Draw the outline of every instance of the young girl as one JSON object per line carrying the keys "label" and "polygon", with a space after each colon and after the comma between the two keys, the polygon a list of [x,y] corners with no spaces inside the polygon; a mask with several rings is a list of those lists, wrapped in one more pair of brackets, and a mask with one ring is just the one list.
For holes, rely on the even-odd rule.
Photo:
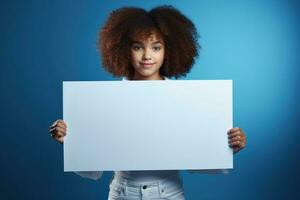
{"label": "young girl", "polygon": [[[115,10],[111,14],[108,20],[100,32],[99,47],[102,53],[103,66],[115,77],[123,77],[123,81],[136,80],[169,80],[170,77],[178,78],[187,74],[193,65],[198,54],[198,35],[194,24],[186,17],[173,7],[169,6],[161,6],[148,11],[138,8],[127,7]],[[184,199],[184,193],[178,171],[174,170],[163,170],[159,171],[115,171],[114,176],[110,184],[110,190],[108,199],[112,200],[121,199],[173,199],[180,200]],[[229,145],[235,153],[244,148],[246,143],[246,138],[241,128],[231,128],[227,133]],[[56,120],[49,130],[53,138],[62,144],[67,131],[67,124],[62,120]],[[81,176],[97,180],[102,176],[102,172],[74,172]],[[206,173],[217,170],[198,170],[198,172]]]}

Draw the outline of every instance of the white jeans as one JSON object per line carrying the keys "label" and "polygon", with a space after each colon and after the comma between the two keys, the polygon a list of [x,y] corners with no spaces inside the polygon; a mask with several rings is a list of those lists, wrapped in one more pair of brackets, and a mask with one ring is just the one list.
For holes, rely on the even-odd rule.
{"label": "white jeans", "polygon": [[178,176],[174,177],[169,177],[164,179],[160,179],[154,182],[137,182],[123,178],[118,176],[114,176],[110,184],[109,188],[110,188],[108,200],[185,200],[183,191],[182,182]]}

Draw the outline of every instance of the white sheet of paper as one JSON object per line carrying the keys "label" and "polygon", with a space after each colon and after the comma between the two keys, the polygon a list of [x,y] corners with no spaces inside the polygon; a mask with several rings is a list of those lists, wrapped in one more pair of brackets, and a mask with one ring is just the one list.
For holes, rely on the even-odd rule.
{"label": "white sheet of paper", "polygon": [[98,171],[141,170],[168,170],[191,169],[229,169],[233,167],[232,149],[228,145],[227,131],[232,127],[232,80],[178,80],[162,81],[156,80],[154,81],[69,81],[63,82],[63,117],[68,126],[68,131],[64,143],[64,171]]}

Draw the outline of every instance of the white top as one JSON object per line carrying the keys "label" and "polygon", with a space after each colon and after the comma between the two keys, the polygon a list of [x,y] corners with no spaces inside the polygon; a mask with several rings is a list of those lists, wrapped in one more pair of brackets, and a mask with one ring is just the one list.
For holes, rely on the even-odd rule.
{"label": "white top", "polygon": [[[178,170],[148,170],[146,171],[115,171],[115,176],[118,176],[126,179],[133,180],[137,182],[150,182],[172,176],[178,176]],[[103,171],[87,171],[85,172],[74,172],[77,174],[81,176],[81,177],[88,178],[95,180],[96,180],[100,179],[103,173]],[[226,169],[222,169],[220,170],[187,170],[191,173],[212,174],[217,174],[219,173],[228,174],[228,170]],[[129,81],[126,77],[122,77],[122,81]],[[164,80],[170,80],[169,78],[165,77],[164,76]]]}
{"label": "white top", "polygon": [[[131,81],[127,79],[127,77],[123,77],[122,80],[123,81]],[[170,79],[164,76],[164,78],[163,76],[164,80],[170,80]]]}

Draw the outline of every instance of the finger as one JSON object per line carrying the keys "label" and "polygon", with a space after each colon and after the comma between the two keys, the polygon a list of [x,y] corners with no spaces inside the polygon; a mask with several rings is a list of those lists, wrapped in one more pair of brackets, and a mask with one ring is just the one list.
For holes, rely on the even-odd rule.
{"label": "finger", "polygon": [[61,124],[56,124],[58,125],[49,128],[49,132],[52,132],[56,130],[56,129],[64,132],[65,134],[67,132],[67,128]]}
{"label": "finger", "polygon": [[56,128],[60,128],[66,130],[67,132],[67,127],[63,126],[62,124],[58,124],[56,127]]}
{"label": "finger", "polygon": [[57,125],[60,120],[60,119],[56,120],[49,128],[50,129],[56,126],[57,126]]}
{"label": "finger", "polygon": [[60,142],[58,143],[63,143],[64,142],[64,138],[62,136],[60,139],[59,137],[56,141]]}
{"label": "finger", "polygon": [[231,147],[236,148],[240,150],[244,148],[246,146],[245,143],[239,143],[238,145],[234,146]]}
{"label": "finger", "polygon": [[54,134],[53,135],[54,138],[59,138],[64,137],[63,133],[61,132],[57,132]]}
{"label": "finger", "polygon": [[55,127],[51,133],[56,134],[54,133],[59,132],[63,134],[64,136],[67,135],[67,130],[65,128],[59,127]]}
{"label": "finger", "polygon": [[57,124],[64,127],[65,129],[67,127],[66,124],[63,120],[58,120]]}
{"label": "finger", "polygon": [[61,126],[57,126],[52,128],[48,131],[53,134],[58,131],[62,132],[65,136],[66,135],[67,129]]}
{"label": "finger", "polygon": [[243,149],[245,147],[245,143],[242,143],[238,146],[231,147],[233,148],[233,152],[236,153]]}
{"label": "finger", "polygon": [[232,147],[240,147],[242,144],[242,142],[238,141],[237,141],[230,143],[229,146]]}
{"label": "finger", "polygon": [[228,134],[232,133],[230,132],[234,132],[241,129],[238,127],[233,127],[235,128],[231,128],[227,133]]}
{"label": "finger", "polygon": [[57,142],[62,143],[63,143],[64,139],[64,137],[53,137]]}
{"label": "finger", "polygon": [[229,138],[229,143],[232,143],[238,141],[244,142],[243,141],[242,137],[238,135],[239,136],[234,137],[230,139]]}
{"label": "finger", "polygon": [[239,142],[238,144],[230,144],[229,146],[234,149],[236,148],[239,149],[239,150],[244,148],[245,147],[245,143],[243,143]]}
{"label": "finger", "polygon": [[54,128],[49,128],[49,132],[52,134],[54,134],[56,131],[56,127],[52,127]]}
{"label": "finger", "polygon": [[65,128],[61,127],[56,127],[56,131],[61,132],[65,137],[67,130]]}
{"label": "finger", "polygon": [[53,123],[50,127],[49,125],[49,130],[57,126],[57,123]]}
{"label": "finger", "polygon": [[230,135],[234,133],[239,132],[243,134],[244,134],[241,129],[235,129],[231,131],[226,134]]}
{"label": "finger", "polygon": [[237,136],[239,136],[243,137],[243,134],[239,131],[235,131],[237,132],[233,132],[228,135],[229,140],[230,139],[233,138]]}

